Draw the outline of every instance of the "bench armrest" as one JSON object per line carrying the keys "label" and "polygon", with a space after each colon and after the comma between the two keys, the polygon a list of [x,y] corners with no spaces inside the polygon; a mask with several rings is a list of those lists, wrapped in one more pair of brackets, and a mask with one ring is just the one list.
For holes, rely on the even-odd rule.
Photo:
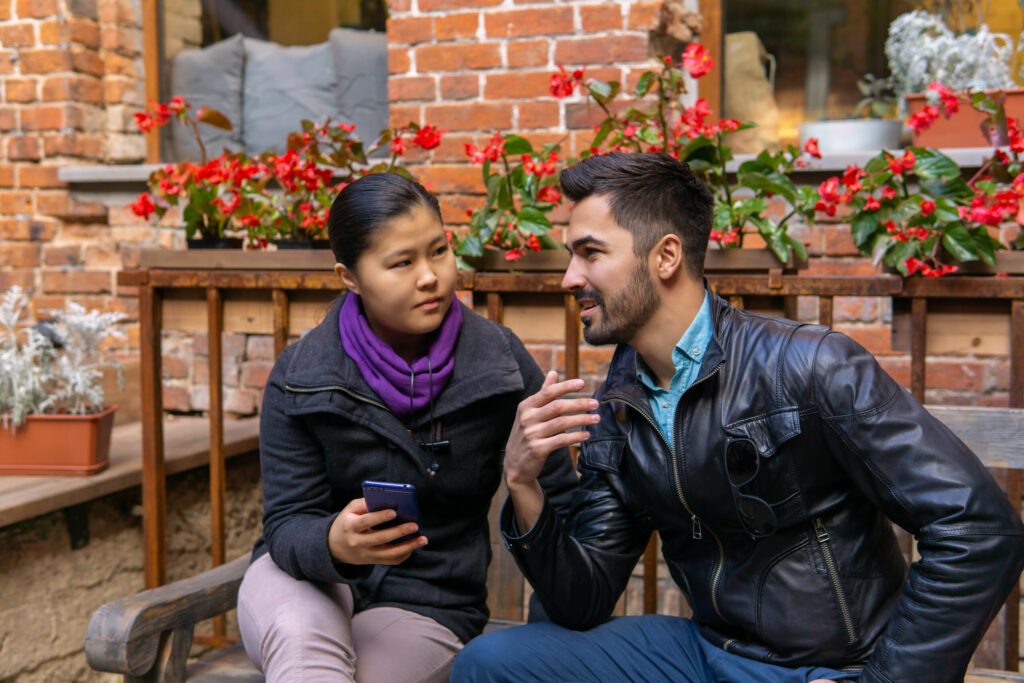
{"label": "bench armrest", "polygon": [[[236,606],[239,586],[250,559],[249,554],[199,575],[104,604],[94,613],[87,630],[85,650],[88,663],[95,670],[141,676],[152,669],[163,649],[168,649],[167,655],[176,659],[183,649],[183,657],[187,657],[193,624],[229,611]],[[177,634],[176,638],[168,638],[166,634]]]}

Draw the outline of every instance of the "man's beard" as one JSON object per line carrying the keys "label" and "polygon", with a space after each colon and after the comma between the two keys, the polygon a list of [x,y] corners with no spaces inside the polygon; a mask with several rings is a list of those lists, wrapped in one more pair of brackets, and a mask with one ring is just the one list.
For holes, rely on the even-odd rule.
{"label": "man's beard", "polygon": [[595,289],[578,290],[573,293],[577,299],[592,299],[600,310],[597,318],[584,319],[584,338],[590,345],[619,344],[629,344],[637,333],[652,317],[660,305],[660,299],[653,283],[646,263],[642,259],[633,270],[625,287],[617,294],[613,295],[606,300]]}

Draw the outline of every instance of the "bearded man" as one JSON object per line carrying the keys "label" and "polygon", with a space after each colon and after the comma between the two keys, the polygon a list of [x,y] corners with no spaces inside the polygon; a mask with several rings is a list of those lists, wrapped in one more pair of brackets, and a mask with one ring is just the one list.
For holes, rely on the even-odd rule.
{"label": "bearded man", "polygon": [[[523,401],[507,444],[504,471],[510,494],[500,518],[504,538],[551,620],[483,636],[470,643],[456,662],[452,681],[654,681],[799,683],[848,680],[895,683],[961,681],[973,651],[1019,575],[1024,561],[1024,525],[976,455],[884,372],[870,354],[848,337],[825,328],[741,311],[707,290],[702,269],[712,223],[712,196],[687,165],[661,154],[610,154],[592,157],[561,173],[562,190],[574,202],[566,241],[572,257],[562,285],[577,296],[588,343],[617,345],[606,380],[592,400],[565,397],[584,385],[549,374],[542,391]],[[656,615],[609,618],[654,530],[660,534],[667,569],[692,606],[693,619]],[[580,486],[566,520],[546,501],[537,478],[549,453],[580,440]],[[907,570],[891,522],[916,535],[921,558]]]}

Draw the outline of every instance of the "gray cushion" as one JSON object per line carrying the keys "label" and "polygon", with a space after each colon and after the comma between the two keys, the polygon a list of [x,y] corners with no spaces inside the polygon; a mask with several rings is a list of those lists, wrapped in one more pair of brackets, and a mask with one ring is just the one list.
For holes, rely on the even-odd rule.
{"label": "gray cushion", "polygon": [[285,151],[288,133],[300,130],[303,118],[318,122],[337,114],[337,79],[330,45],[326,43],[299,47],[285,47],[269,42],[245,37],[246,70],[243,88],[243,137],[246,152],[254,155],[272,148],[279,153]]}
{"label": "gray cushion", "polygon": [[[242,36],[235,36],[201,49],[184,50],[174,57],[171,64],[171,94],[182,96],[193,105],[193,113],[202,105],[221,111],[232,123],[235,130],[226,131],[203,124],[199,125],[200,133],[209,156],[216,156],[225,148],[235,151],[242,148],[242,82],[245,54]],[[173,122],[166,128],[170,156],[174,160],[198,160],[200,155],[190,127]]]}
{"label": "gray cushion", "polygon": [[385,33],[336,28],[329,33],[329,42],[333,53],[335,70],[338,75],[337,98],[338,120],[356,124],[356,132],[368,147],[373,144],[381,130],[389,127],[387,38]]}

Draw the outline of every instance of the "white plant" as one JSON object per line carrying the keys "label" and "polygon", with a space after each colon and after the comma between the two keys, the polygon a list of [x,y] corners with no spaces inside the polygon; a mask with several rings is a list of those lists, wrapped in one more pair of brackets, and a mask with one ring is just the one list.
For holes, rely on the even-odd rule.
{"label": "white plant", "polygon": [[28,415],[42,413],[86,414],[102,411],[106,406],[101,382],[104,368],[113,368],[117,374],[118,383],[123,387],[123,370],[120,363],[103,352],[102,344],[108,339],[124,339],[124,333],[115,326],[125,318],[124,314],[87,310],[77,303],[69,302],[63,310],[48,311],[54,317],[51,324],[34,326],[24,318],[29,301],[20,288],[14,286],[0,301],[0,420],[6,428],[19,427]]}
{"label": "white plant", "polygon": [[1011,63],[1013,56],[1013,42],[1007,35],[992,32],[982,23],[975,32],[957,34],[950,29],[940,15],[922,11],[913,11],[899,16],[891,23],[885,48],[895,89],[899,95],[924,92],[930,83],[938,81],[957,91],[1007,88],[1015,86],[1011,74]]}

